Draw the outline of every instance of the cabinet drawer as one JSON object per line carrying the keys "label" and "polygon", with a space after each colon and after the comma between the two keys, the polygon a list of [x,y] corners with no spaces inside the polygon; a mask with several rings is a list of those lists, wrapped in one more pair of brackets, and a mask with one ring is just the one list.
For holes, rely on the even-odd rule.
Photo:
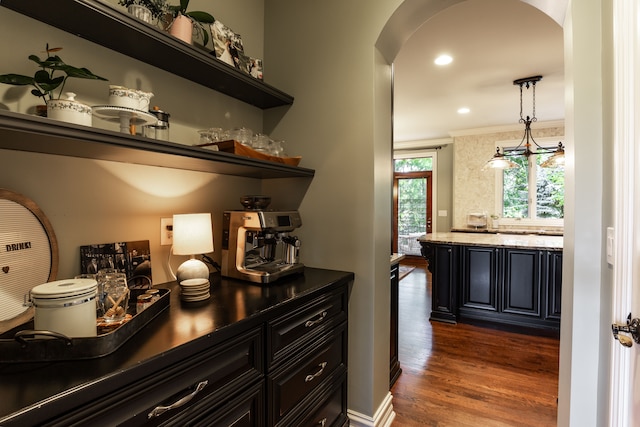
{"label": "cabinet drawer", "polygon": [[[296,421],[293,425],[303,427],[336,427],[348,425],[348,418],[346,414],[347,389],[346,374],[339,376],[339,381],[328,385],[330,385],[325,393],[323,390],[319,403],[306,411],[302,421]],[[320,409],[314,410],[317,406]],[[307,414],[311,411],[311,415]]]}
{"label": "cabinet drawer", "polygon": [[220,407],[216,401],[211,398],[206,398],[202,400],[198,406],[175,416],[169,422],[162,424],[162,427],[231,427],[261,427],[265,426],[264,404],[264,384],[261,382],[256,384],[242,394]]}
{"label": "cabinet drawer", "polygon": [[271,420],[274,425],[304,399],[313,394],[315,389],[326,382],[338,368],[345,370],[346,362],[347,339],[346,324],[345,322],[329,334],[322,337],[297,358],[296,362],[290,366],[286,366],[269,376],[267,382],[267,391],[273,398],[270,410]]}
{"label": "cabinet drawer", "polygon": [[[188,359],[176,367],[177,377],[155,386],[163,390],[166,397],[156,404],[145,409],[142,414],[154,423],[153,419],[164,420],[184,411],[195,412],[210,410],[225,404],[233,395],[238,390],[244,389],[249,382],[261,378],[263,369],[260,357],[262,347],[260,329],[250,335],[234,339],[227,343],[216,347],[202,355],[197,363],[192,359]],[[157,408],[170,405],[188,395],[193,385],[186,389],[180,389],[177,393],[170,395],[170,391],[178,390],[178,384],[190,383],[189,378],[192,384],[207,381],[207,385],[203,388],[201,397],[195,396],[193,400],[187,404],[153,418],[149,418],[149,414]]]}
{"label": "cabinet drawer", "polygon": [[321,331],[325,331],[346,319],[347,314],[347,301],[346,294],[341,290],[324,296],[300,307],[294,311],[270,321],[267,326],[267,346],[268,367],[272,367],[282,360],[292,348],[300,346],[315,337]]}
{"label": "cabinet drawer", "polygon": [[[239,391],[263,378],[263,364],[261,356],[263,350],[262,329],[255,329],[240,336],[205,350],[140,381],[125,386],[117,392],[105,396],[91,405],[87,405],[48,425],[65,426],[85,425],[100,426],[156,426],[166,422],[184,411],[192,411],[200,406],[204,398],[208,401],[207,408],[211,408],[214,401],[220,406],[226,404]],[[168,410],[164,409],[181,400],[183,404]],[[156,415],[149,417],[154,410]]]}

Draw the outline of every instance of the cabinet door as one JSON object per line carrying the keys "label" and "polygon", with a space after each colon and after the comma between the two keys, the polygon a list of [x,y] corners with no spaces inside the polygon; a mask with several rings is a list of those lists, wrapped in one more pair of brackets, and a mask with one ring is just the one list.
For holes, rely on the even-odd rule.
{"label": "cabinet door", "polygon": [[465,246],[463,249],[463,270],[461,304],[461,308],[476,309],[497,312],[498,310],[499,256],[500,250],[496,248],[488,247]]}
{"label": "cabinet door", "polygon": [[548,268],[547,279],[547,293],[546,304],[547,308],[546,317],[548,319],[560,320],[561,314],[562,273],[562,267],[563,253],[553,251],[547,253],[547,264]]}
{"label": "cabinet door", "polygon": [[391,388],[397,379],[401,372],[398,351],[399,353],[398,333],[399,287],[399,264],[395,264],[391,266],[390,285],[390,379],[389,389]]}
{"label": "cabinet door", "polygon": [[520,249],[504,248],[505,265],[503,299],[503,306],[502,311],[505,313],[518,314],[533,317],[541,317],[541,288],[542,276],[541,272],[542,266],[542,251],[536,250],[522,250]]}

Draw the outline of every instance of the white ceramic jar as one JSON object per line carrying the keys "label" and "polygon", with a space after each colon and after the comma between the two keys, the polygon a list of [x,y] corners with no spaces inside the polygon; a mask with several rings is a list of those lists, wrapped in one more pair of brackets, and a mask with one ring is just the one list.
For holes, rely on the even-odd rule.
{"label": "white ceramic jar", "polygon": [[92,279],[69,279],[50,282],[34,287],[29,294],[34,308],[34,329],[39,330],[45,330],[60,333],[69,337],[86,337],[97,336],[96,296],[97,292],[97,281]]}
{"label": "white ceramic jar", "polygon": [[92,126],[92,109],[87,105],[81,103],[75,100],[76,94],[71,92],[64,93],[68,99],[57,99],[47,101],[47,117],[55,120],[87,126]]}

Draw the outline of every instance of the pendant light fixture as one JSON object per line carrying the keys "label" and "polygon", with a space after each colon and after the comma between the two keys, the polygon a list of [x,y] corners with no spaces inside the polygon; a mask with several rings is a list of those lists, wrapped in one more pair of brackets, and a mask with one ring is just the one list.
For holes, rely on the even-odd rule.
{"label": "pendant light fixture", "polygon": [[[564,146],[560,141],[557,148],[545,148],[540,146],[533,137],[531,131],[531,123],[538,121],[535,112],[535,89],[536,83],[542,79],[542,76],[534,76],[515,80],[512,84],[520,86],[520,118],[519,123],[524,123],[525,127],[525,131],[522,139],[518,146],[512,149],[508,149],[506,153],[510,156],[524,156],[528,158],[530,155],[543,154],[553,154],[548,159],[541,163],[540,167],[555,167],[564,165]],[[500,154],[500,148],[496,148],[496,153],[485,165],[486,168],[503,169],[515,168],[519,166],[507,158],[504,151]],[[533,92],[532,102],[533,106],[532,111],[532,116],[523,117],[523,89],[525,86],[527,90],[531,87]],[[532,151],[532,145],[536,147],[536,151]]]}

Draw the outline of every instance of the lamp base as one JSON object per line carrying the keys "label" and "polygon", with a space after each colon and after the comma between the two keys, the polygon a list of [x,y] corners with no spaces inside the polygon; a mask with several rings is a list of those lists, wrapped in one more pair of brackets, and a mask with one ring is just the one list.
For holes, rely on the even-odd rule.
{"label": "lamp base", "polygon": [[208,279],[210,274],[209,270],[206,264],[198,259],[193,258],[186,261],[180,265],[176,273],[176,277],[178,284],[184,280],[197,278]]}

